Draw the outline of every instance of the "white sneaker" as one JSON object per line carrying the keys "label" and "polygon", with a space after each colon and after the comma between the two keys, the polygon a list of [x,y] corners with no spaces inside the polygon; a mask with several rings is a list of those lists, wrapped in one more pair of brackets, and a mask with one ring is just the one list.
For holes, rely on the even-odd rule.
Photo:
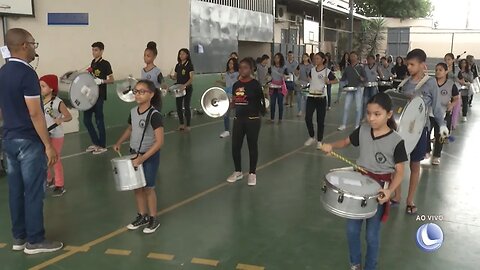
{"label": "white sneaker", "polygon": [[227,182],[232,183],[236,182],[237,181],[242,179],[243,177],[243,173],[241,172],[234,172],[232,175],[227,178]]}
{"label": "white sneaker", "polygon": [[355,130],[359,128],[360,126],[358,124],[356,127],[355,125]]}
{"label": "white sneaker", "polygon": [[230,136],[230,132],[229,131],[225,131],[220,134],[220,138],[225,138]]}
{"label": "white sneaker", "polygon": [[302,116],[302,112],[301,111],[297,113],[297,117],[301,117]]}
{"label": "white sneaker", "polygon": [[98,146],[94,145],[90,145],[85,151],[86,152],[92,152],[96,150]]}
{"label": "white sneaker", "polygon": [[321,150],[323,145],[324,144],[320,141],[321,142],[317,142],[317,147],[316,148],[317,150]]}
{"label": "white sneaker", "polygon": [[342,131],[346,129],[346,126],[344,125],[342,125],[336,129],[339,131]]}
{"label": "white sneaker", "polygon": [[431,165],[440,165],[440,158],[438,157],[432,157],[431,163],[433,164]]}
{"label": "white sneaker", "polygon": [[107,148],[99,147],[98,147],[91,153],[94,155],[98,155],[104,153],[108,151]]}
{"label": "white sneaker", "polygon": [[462,117],[462,122],[467,122],[467,117]]}
{"label": "white sneaker", "polygon": [[250,173],[248,177],[248,185],[251,186],[255,186],[256,184],[256,174],[252,174]]}
{"label": "white sneaker", "polygon": [[316,139],[314,138],[311,138],[307,139],[307,140],[304,144],[305,146],[309,146],[316,142]]}

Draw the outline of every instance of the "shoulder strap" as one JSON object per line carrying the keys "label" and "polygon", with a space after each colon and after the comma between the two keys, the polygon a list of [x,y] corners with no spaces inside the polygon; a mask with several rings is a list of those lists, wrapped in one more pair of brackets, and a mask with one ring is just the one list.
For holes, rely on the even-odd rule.
{"label": "shoulder strap", "polygon": [[144,128],[140,142],[138,151],[137,152],[137,156],[139,155],[143,141],[145,136],[146,130],[149,124],[150,120],[150,119],[152,115],[155,110],[156,109],[152,107],[149,111],[148,111]]}
{"label": "shoulder strap", "polygon": [[[430,78],[431,77],[427,74],[425,74],[425,75],[419,82],[416,86],[415,89],[415,91],[418,91]],[[401,82],[397,88],[398,90],[402,90],[400,89],[410,80],[411,76],[409,76]]]}

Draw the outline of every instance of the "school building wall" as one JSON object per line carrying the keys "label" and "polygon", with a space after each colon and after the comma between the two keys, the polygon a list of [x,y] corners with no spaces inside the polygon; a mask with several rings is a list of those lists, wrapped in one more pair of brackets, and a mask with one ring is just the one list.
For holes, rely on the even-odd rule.
{"label": "school building wall", "polygon": [[[116,80],[126,78],[130,73],[139,78],[141,69],[144,65],[143,60],[143,53],[147,42],[152,40],[156,42],[159,53],[156,62],[165,75],[169,73],[176,63],[176,58],[179,48],[189,48],[190,32],[190,0],[144,0],[140,1],[130,0],[85,0],[81,1],[73,0],[34,0],[35,17],[8,17],[7,24],[9,29],[17,27],[25,28],[32,33],[40,45],[37,51],[40,56],[40,62],[37,70],[38,74],[52,73],[60,75],[68,71],[82,68],[88,65],[92,59],[91,52],[91,44],[96,41],[101,41],[105,43],[105,51],[104,58],[111,62]],[[47,26],[47,13],[89,13],[89,26]]]}

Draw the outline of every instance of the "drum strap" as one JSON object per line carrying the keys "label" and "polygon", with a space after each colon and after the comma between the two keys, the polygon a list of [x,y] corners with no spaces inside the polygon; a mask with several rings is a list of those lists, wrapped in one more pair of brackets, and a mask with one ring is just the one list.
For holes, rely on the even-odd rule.
{"label": "drum strap", "polygon": [[[415,88],[415,92],[416,92],[427,82],[430,77],[429,75],[425,74],[425,75],[416,86]],[[400,91],[401,93],[401,88],[410,80],[411,76],[409,76],[400,83],[397,88],[399,92]]]}
{"label": "drum strap", "polygon": [[147,115],[145,125],[140,142],[139,147],[139,148],[136,152],[136,157],[133,159],[137,158],[140,153],[141,148],[145,135],[146,131],[150,121],[152,115],[155,109],[153,107],[148,111]]}

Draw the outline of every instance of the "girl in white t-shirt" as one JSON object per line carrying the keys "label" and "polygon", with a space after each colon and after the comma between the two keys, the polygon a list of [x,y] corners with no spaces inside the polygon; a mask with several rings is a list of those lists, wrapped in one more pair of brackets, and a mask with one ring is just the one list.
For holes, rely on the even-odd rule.
{"label": "girl in white t-shirt", "polygon": [[51,174],[51,168],[48,169],[47,186],[50,187],[54,187],[53,194],[54,197],[62,196],[66,190],[64,187],[64,179],[63,166],[60,158],[64,140],[64,133],[62,123],[71,121],[72,117],[65,104],[60,98],[56,96],[58,92],[58,77],[55,75],[49,74],[51,75],[46,75],[40,78],[41,93],[43,98],[43,102],[46,122],[52,144],[56,151],[59,158],[57,162],[53,165],[54,177]]}

